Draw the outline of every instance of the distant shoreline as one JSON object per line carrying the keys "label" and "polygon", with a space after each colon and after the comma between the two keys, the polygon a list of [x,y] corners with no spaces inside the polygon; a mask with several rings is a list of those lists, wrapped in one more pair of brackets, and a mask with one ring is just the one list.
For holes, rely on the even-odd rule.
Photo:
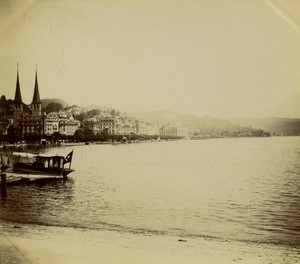
{"label": "distant shoreline", "polygon": [[278,136],[253,137],[255,136],[247,137],[248,136],[242,137],[192,137],[187,139],[173,138],[154,140],[156,139],[135,140],[123,142],[119,141],[94,141],[70,142],[53,142],[46,145],[41,143],[28,144],[26,143],[10,143],[6,144],[0,143],[0,150],[10,149],[21,150],[28,150],[28,149],[32,150],[45,149],[55,147],[69,147],[76,146],[93,145],[126,144],[138,143],[159,142],[169,141],[188,140],[194,141],[203,140],[220,139],[253,138],[258,138],[281,137],[299,137],[299,135],[276,135]]}

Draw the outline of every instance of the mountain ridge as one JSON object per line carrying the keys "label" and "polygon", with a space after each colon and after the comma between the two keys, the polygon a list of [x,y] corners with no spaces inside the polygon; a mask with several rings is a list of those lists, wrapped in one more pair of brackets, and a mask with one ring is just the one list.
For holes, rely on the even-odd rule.
{"label": "mountain ridge", "polygon": [[237,124],[243,126],[249,126],[264,130],[274,135],[293,135],[297,136],[300,135],[300,118],[296,118],[276,117],[264,117],[260,118],[245,118],[231,119],[230,121],[235,124]]}
{"label": "mountain ridge", "polygon": [[176,124],[180,124],[190,129],[207,129],[228,130],[237,129],[241,127],[250,127],[254,129],[261,129],[266,131],[274,135],[300,135],[300,118],[271,117],[251,118],[246,118],[224,119],[208,116],[199,116],[187,114],[177,113],[166,110],[158,110],[156,111],[147,111],[139,112],[132,114],[133,117],[141,119],[148,122],[156,123],[161,124],[165,123]]}
{"label": "mountain ridge", "polygon": [[[236,118],[226,119],[210,116],[201,116],[185,113],[181,113],[170,111],[171,110],[159,109],[161,110],[149,111],[142,111],[126,114],[127,116],[161,126],[170,124],[171,125],[180,125],[191,131],[196,131],[196,130],[204,132],[209,131],[229,131],[238,130],[243,127],[247,127],[255,129],[260,129],[268,132],[274,135],[300,135],[300,118],[268,116],[266,117],[256,117]],[[46,108],[49,103],[60,103],[64,108],[70,106],[67,102],[59,98],[47,98],[42,100],[42,108]],[[108,110],[115,108],[97,105],[91,105],[89,106],[81,106],[81,110],[94,109]]]}

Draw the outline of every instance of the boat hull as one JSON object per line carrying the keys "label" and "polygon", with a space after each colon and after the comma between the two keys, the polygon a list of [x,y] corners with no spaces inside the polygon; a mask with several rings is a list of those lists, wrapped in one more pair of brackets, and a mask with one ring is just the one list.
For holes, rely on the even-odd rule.
{"label": "boat hull", "polygon": [[15,164],[13,168],[13,172],[14,174],[31,175],[38,175],[41,177],[46,177],[61,176],[65,177],[69,174],[75,170],[69,169],[63,169],[57,170],[49,168],[49,169],[46,168],[42,169],[34,168],[34,167],[27,164]]}
{"label": "boat hull", "polygon": [[66,177],[62,176],[63,175],[57,176],[53,175],[49,176],[43,175],[37,175],[39,174],[33,175],[34,174],[28,175],[27,174],[8,172],[10,173],[6,173],[6,186],[11,186],[27,184],[43,182],[47,182],[49,181],[66,179]]}

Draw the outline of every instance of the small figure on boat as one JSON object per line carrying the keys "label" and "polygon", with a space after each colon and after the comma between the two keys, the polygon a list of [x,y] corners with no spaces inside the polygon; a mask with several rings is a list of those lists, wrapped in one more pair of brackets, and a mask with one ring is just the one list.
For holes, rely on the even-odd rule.
{"label": "small figure on boat", "polygon": [[1,159],[0,172],[4,172],[5,171],[10,167],[9,164],[9,159],[7,156],[7,162],[4,162],[4,159],[2,153],[1,155]]}

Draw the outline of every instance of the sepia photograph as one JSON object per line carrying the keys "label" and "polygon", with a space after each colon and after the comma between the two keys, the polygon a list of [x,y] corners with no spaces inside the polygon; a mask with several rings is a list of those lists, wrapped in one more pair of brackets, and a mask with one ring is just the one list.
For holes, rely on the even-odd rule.
{"label": "sepia photograph", "polygon": [[300,0],[5,0],[0,1],[0,264],[259,264],[300,264]]}

